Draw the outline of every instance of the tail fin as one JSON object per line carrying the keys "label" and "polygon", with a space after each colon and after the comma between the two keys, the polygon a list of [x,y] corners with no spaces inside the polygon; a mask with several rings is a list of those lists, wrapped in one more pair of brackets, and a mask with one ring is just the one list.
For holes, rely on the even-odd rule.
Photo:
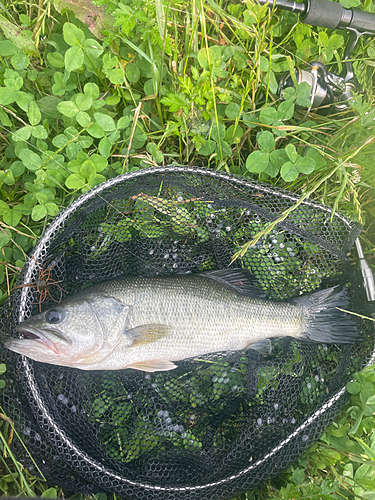
{"label": "tail fin", "polygon": [[306,331],[303,335],[312,340],[320,342],[331,343],[349,343],[363,341],[366,337],[362,330],[360,321],[355,316],[337,309],[337,308],[350,309],[350,302],[347,289],[340,286],[330,288],[312,293],[293,300],[298,305],[307,308],[309,313],[309,323]]}

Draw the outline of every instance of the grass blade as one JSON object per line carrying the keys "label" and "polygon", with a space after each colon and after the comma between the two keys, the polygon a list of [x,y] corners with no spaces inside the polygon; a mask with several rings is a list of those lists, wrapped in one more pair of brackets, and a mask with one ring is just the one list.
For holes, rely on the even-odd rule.
{"label": "grass blade", "polygon": [[165,36],[165,25],[166,27],[164,9],[163,7],[162,0],[155,0],[156,13],[156,17],[158,26],[159,33],[162,40],[164,40]]}

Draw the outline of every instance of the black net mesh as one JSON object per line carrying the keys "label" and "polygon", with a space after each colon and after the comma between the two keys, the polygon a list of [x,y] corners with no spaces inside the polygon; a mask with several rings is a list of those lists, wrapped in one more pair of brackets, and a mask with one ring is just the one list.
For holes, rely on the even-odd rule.
{"label": "black net mesh", "polygon": [[[321,434],[345,403],[345,384],[353,373],[368,364],[373,352],[373,338],[368,325],[362,324],[368,331],[367,341],[355,344],[331,345],[286,338],[272,340],[272,354],[264,357],[252,349],[228,353],[218,353],[180,362],[174,371],[149,374],[137,371],[89,372],[38,363],[2,348],[2,360],[7,363],[6,386],[0,397],[2,408],[13,420],[26,446],[49,481],[74,492],[110,491],[129,499],[203,499],[228,498],[257,485],[280,472],[297,459]],[[298,201],[298,197],[282,190],[223,173],[193,168],[173,166],[139,171],[111,180],[85,194],[55,219],[35,248],[18,282],[31,285],[16,289],[2,310],[0,318],[2,337],[16,336],[15,327],[20,321],[55,303],[36,283],[42,273],[49,279],[49,292],[55,300],[98,282],[125,274],[152,275],[166,273],[196,272],[229,267],[247,267],[258,279],[269,298],[286,299],[348,279],[358,294],[347,255],[360,230],[360,226],[324,206],[308,201],[302,203],[266,237],[231,264],[233,255],[259,231]],[[34,466],[21,446],[15,442],[15,455],[33,471]]]}

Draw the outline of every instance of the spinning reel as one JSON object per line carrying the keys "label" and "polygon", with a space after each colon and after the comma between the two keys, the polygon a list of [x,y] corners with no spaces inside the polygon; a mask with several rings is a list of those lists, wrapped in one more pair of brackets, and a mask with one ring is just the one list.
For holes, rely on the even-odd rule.
{"label": "spinning reel", "polygon": [[[357,83],[354,73],[352,63],[349,59],[361,35],[375,35],[375,14],[355,9],[346,9],[338,3],[327,0],[308,0],[303,3],[291,2],[287,0],[257,0],[259,4],[264,5],[268,3],[270,7],[275,6],[282,9],[299,13],[301,23],[332,29],[338,28],[350,31],[350,37],[344,55],[345,68],[343,75],[337,75],[329,71],[325,65],[320,62],[312,61],[310,70],[302,70],[294,67],[297,83],[307,82],[311,86],[310,105],[308,111],[330,105],[339,112],[348,108],[348,102],[357,90]],[[281,97],[284,89],[294,86],[293,80],[289,72],[281,78],[278,91]]]}

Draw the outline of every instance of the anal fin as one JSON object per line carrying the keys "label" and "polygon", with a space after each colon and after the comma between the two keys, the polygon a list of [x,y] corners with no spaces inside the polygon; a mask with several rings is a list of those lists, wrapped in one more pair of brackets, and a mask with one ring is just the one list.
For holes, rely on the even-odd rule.
{"label": "anal fin", "polygon": [[256,351],[260,354],[264,356],[269,356],[272,352],[272,343],[270,339],[263,339],[251,344],[246,348],[252,349]]}
{"label": "anal fin", "polygon": [[166,360],[146,360],[144,361],[136,362],[129,365],[125,367],[142,371],[150,372],[163,371],[168,371],[177,368],[177,365],[176,365],[170,361]]}

